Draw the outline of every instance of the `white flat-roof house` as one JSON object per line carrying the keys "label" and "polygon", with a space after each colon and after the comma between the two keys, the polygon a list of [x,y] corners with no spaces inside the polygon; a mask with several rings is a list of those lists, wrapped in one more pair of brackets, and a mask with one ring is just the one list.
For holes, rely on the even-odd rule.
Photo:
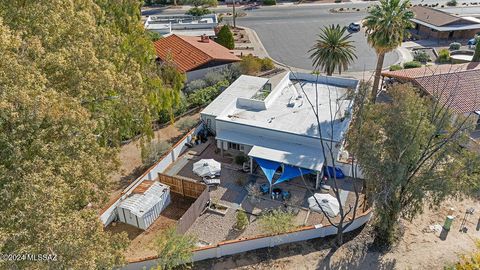
{"label": "white flat-roof house", "polygon": [[205,35],[211,37],[215,37],[215,32],[214,30],[218,23],[218,19],[216,14],[209,14],[198,17],[190,15],[157,15],[149,16],[145,22],[144,27],[146,30],[156,32],[164,36],[167,36],[173,34],[189,36],[200,36]]}
{"label": "white flat-roof house", "polygon": [[[324,146],[328,145],[334,148],[335,157],[339,156],[346,132],[351,121],[353,101],[348,98],[350,91],[356,91],[358,86],[358,80],[289,72],[283,76],[271,79],[242,75],[201,112],[201,118],[204,123],[216,136],[217,146],[221,151],[232,150],[241,151],[250,157],[251,167],[254,159],[257,163],[264,161],[286,165],[292,168],[300,168],[317,174],[317,188],[325,160],[330,160],[328,151],[324,158],[316,117],[311,107],[310,102],[318,109],[318,114]],[[337,167],[343,168],[344,174],[349,175],[350,165],[337,163]]]}

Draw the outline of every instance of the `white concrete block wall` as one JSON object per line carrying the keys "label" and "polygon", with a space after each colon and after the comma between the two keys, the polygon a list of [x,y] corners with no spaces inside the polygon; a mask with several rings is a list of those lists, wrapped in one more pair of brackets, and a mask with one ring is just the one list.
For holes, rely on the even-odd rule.
{"label": "white concrete block wall", "polygon": [[[312,228],[279,235],[248,239],[236,241],[230,241],[222,243],[212,247],[208,247],[200,248],[193,252],[193,262],[214,258],[218,258],[223,256],[236,254],[261,248],[278,246],[279,245],[318,238],[336,234],[337,230],[335,227],[329,225],[324,227],[322,225],[318,225]],[[357,229],[369,221],[372,216],[372,212],[369,212],[364,215],[357,218],[344,232],[348,232]],[[140,269],[145,266],[148,270],[150,266],[155,266],[155,260],[145,260],[147,261],[131,263],[123,268],[125,270],[136,269]]]}

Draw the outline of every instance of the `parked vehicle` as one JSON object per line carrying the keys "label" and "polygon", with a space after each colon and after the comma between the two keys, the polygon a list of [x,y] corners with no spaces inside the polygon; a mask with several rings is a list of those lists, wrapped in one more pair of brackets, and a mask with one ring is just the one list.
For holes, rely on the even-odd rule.
{"label": "parked vehicle", "polygon": [[255,3],[251,4],[250,4],[245,7],[244,10],[249,11],[247,10],[252,10],[259,9],[259,5]]}
{"label": "parked vehicle", "polygon": [[348,27],[348,30],[353,32],[357,32],[360,31],[360,27],[361,28],[360,24],[352,22]]}
{"label": "parked vehicle", "polygon": [[467,45],[472,46],[472,45],[476,45],[477,41],[477,39],[475,38],[471,38],[473,39],[468,40]]}

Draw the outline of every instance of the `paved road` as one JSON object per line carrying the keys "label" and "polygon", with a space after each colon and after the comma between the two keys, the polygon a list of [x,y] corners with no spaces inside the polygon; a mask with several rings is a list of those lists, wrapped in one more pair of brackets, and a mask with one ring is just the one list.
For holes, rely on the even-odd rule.
{"label": "paved road", "polygon": [[[300,5],[287,5],[272,7],[261,7],[255,10],[245,11],[240,7],[238,11],[246,12],[246,16],[237,18],[237,25],[254,29],[271,57],[276,60],[290,66],[310,70],[312,66],[308,51],[314,44],[320,29],[326,25],[334,24],[347,25],[351,22],[358,22],[367,15],[365,9],[370,3],[361,2],[357,3],[327,4],[319,5],[304,4]],[[349,67],[350,71],[374,70],[376,61],[376,55],[373,49],[367,44],[364,31],[352,34],[352,38],[355,43],[358,59]],[[184,10],[166,9],[143,11],[143,15],[162,14],[176,14],[185,12]],[[361,12],[349,13],[332,13],[328,10],[334,7],[361,8]],[[384,67],[387,67],[398,61],[400,56],[396,51],[386,55]],[[453,8],[452,12],[465,13],[476,13],[480,8]],[[232,11],[224,6],[215,9],[216,13]],[[436,3],[435,0],[422,0],[413,2]],[[231,22],[230,18],[225,18],[225,22]]]}
{"label": "paved road", "polygon": [[[274,59],[282,63],[295,67],[309,70],[313,69],[309,51],[314,44],[320,30],[323,26],[333,24],[347,25],[351,22],[358,22],[365,17],[365,12],[351,13],[333,13],[321,6],[298,6],[293,8],[289,8],[288,11],[281,9],[262,9],[251,11],[247,11],[247,16],[238,18],[237,24],[251,28],[255,30],[269,54]],[[376,55],[374,50],[367,44],[364,32],[359,32],[352,35],[358,58],[349,68],[350,71],[358,71],[371,70],[375,68],[376,60]],[[385,61],[385,66],[389,66],[399,60],[398,54],[394,52],[387,55]]]}

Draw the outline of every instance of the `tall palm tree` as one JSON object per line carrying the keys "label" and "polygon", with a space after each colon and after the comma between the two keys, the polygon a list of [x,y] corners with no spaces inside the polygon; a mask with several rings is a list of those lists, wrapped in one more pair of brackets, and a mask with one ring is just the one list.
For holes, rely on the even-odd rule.
{"label": "tall palm tree", "polygon": [[372,100],[374,103],[378,92],[380,78],[384,60],[385,54],[395,49],[400,46],[404,38],[409,36],[408,29],[412,27],[411,20],[414,16],[413,12],[409,10],[410,4],[410,0],[380,0],[380,3],[374,6],[369,10],[369,14],[364,20],[363,25],[366,29],[367,42],[374,48],[377,54],[377,62],[372,92]]}
{"label": "tall palm tree", "polygon": [[312,59],[315,69],[322,69],[330,77],[337,68],[340,75],[342,71],[347,70],[348,66],[352,61],[358,57],[355,54],[355,47],[351,44],[354,42],[350,40],[351,34],[346,33],[347,27],[341,27],[337,24],[336,26],[332,24],[332,25],[322,29],[314,46],[308,51],[312,53],[310,57]]}

